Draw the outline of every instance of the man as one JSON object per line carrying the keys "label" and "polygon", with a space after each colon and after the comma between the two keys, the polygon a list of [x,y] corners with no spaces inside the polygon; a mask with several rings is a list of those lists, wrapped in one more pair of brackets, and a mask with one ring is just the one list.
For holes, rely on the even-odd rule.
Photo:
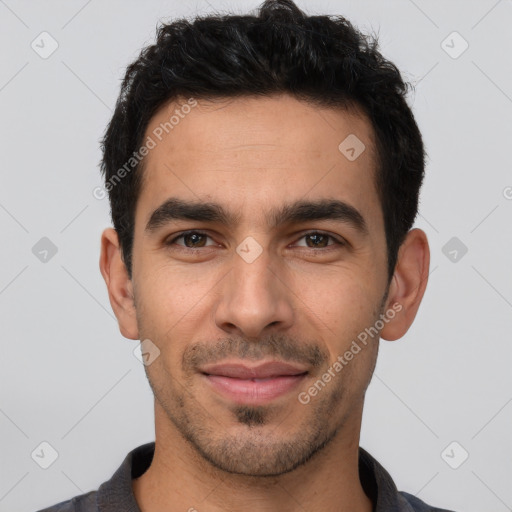
{"label": "man", "polygon": [[182,20],[160,27],[156,44],[144,49],[137,60],[128,67],[116,108],[103,140],[102,169],[111,204],[113,225],[102,234],[100,266],[123,337],[141,340],[146,373],[155,397],[155,441],[131,451],[115,475],[98,489],[55,506],[45,511],[299,511],[376,512],[395,511],[440,511],[408,493],[398,492],[388,472],[359,444],[364,397],[375,366],[380,338],[394,341],[405,334],[415,318],[427,284],[430,251],[425,233],[413,227],[426,159],[421,136],[405,99],[406,87],[396,67],[379,54],[376,42],[362,35],[343,17],[307,16],[290,0],[267,0],[255,16],[206,17],[189,22]]}

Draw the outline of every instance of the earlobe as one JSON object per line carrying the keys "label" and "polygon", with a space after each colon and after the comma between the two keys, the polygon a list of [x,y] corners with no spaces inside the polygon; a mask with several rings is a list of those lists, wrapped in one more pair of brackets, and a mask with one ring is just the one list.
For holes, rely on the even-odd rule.
{"label": "earlobe", "polygon": [[381,331],[381,338],[390,341],[403,337],[413,322],[418,310],[426,288],[429,274],[430,256],[428,241],[425,233],[420,229],[416,228],[409,231],[399,250],[398,259],[390,286],[386,306],[386,311],[394,309],[395,313]]}
{"label": "earlobe", "polygon": [[129,339],[139,339],[134,300],[132,282],[128,275],[126,266],[123,260],[117,232],[112,228],[108,228],[103,231],[101,239],[101,251],[99,264],[101,273],[107,286],[111,306],[118,321],[120,331],[123,336]]}

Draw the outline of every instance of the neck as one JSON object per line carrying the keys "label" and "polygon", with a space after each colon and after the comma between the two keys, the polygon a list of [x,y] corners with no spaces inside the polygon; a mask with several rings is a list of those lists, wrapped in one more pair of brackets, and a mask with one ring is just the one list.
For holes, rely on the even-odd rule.
{"label": "neck", "polygon": [[181,510],[193,512],[234,512],[249,510],[256,512],[318,510],[335,510],[339,512],[373,512],[373,504],[364,491],[359,478],[358,459],[362,406],[324,448],[303,465],[288,473],[274,477],[254,477],[229,473],[216,468],[202,458],[191,444],[182,437],[170,423],[164,412],[155,403],[155,427],[156,431],[155,452],[151,466],[141,477],[133,481],[134,496],[142,512]]}

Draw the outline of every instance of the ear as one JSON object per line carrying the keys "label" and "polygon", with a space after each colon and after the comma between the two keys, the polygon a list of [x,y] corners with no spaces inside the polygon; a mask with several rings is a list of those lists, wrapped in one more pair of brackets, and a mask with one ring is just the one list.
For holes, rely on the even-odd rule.
{"label": "ear", "polygon": [[118,321],[120,331],[123,336],[129,339],[139,339],[138,328],[136,318],[136,311],[134,301],[132,281],[129,277],[125,264],[122,258],[122,254],[117,233],[113,228],[108,228],[103,231],[101,239],[101,251],[99,264],[101,273],[107,285],[110,303]]}
{"label": "ear", "polygon": [[409,231],[404,241],[400,247],[395,271],[390,284],[385,310],[395,309],[396,314],[384,327],[381,331],[381,338],[391,341],[398,339],[405,335],[415,318],[426,288],[429,274],[430,254],[428,242],[425,232],[420,229],[416,228]]}

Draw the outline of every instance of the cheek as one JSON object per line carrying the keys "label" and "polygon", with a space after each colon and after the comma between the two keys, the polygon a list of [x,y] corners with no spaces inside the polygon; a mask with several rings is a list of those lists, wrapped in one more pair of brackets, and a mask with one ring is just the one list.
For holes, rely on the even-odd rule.
{"label": "cheek", "polygon": [[147,311],[151,316],[170,324],[189,314],[193,314],[196,307],[200,307],[201,302],[208,294],[215,282],[212,272],[202,267],[191,265],[179,265],[148,259],[145,269],[138,278],[140,282],[138,289],[145,303],[151,306],[151,310]]}
{"label": "cheek", "polygon": [[147,267],[136,276],[137,282],[137,304],[139,328],[141,335],[153,340],[159,347],[162,352],[180,354],[185,348],[188,340],[198,336],[198,326],[204,324],[205,314],[205,308],[211,308],[211,297],[215,290],[215,284],[223,275],[213,271],[201,270],[191,265],[186,267],[152,262],[148,258]]}
{"label": "cheek", "polygon": [[[364,278],[350,269],[338,269],[327,276],[318,276],[314,279],[309,278],[297,283],[304,308],[304,313],[319,329],[333,359],[346,351],[351,344],[360,334],[373,325],[378,317],[381,297],[379,288],[369,275]],[[298,318],[297,322],[302,323],[302,319]]]}
{"label": "cheek", "polygon": [[357,280],[347,280],[340,282],[339,292],[330,292],[318,306],[317,314],[329,329],[324,329],[323,341],[329,353],[331,369],[335,374],[336,387],[349,403],[353,400],[357,401],[368,386],[374,369],[379,346],[378,332],[371,330],[378,318],[380,300],[375,289],[370,289]]}

